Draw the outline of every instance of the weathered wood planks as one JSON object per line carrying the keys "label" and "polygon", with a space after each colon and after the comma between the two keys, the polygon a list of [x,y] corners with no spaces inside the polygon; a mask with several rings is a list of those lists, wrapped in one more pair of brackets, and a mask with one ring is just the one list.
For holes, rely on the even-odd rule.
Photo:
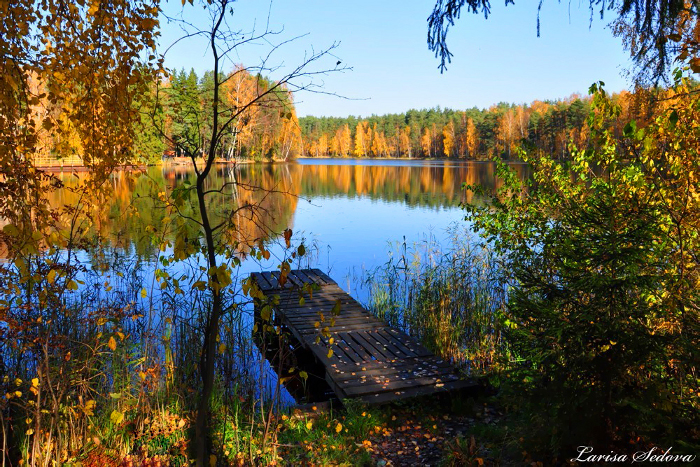
{"label": "weathered wood planks", "polygon": [[[290,330],[293,336],[322,363],[326,371],[326,380],[340,400],[349,398],[358,399],[367,403],[386,403],[405,398],[426,395],[475,386],[472,382],[460,379],[452,365],[434,355],[415,339],[389,326],[372,315],[342,289],[328,276],[318,269],[291,270],[283,287],[279,285],[280,271],[252,273],[259,287],[268,298],[279,296],[279,303],[274,306],[276,319]],[[300,291],[307,284],[312,284],[311,293]]]}

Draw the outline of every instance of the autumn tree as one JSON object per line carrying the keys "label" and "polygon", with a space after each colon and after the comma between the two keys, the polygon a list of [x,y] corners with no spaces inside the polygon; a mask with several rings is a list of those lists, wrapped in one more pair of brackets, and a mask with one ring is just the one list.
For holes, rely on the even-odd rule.
{"label": "autumn tree", "polygon": [[533,169],[533,179],[522,181],[503,164],[498,171],[505,184],[494,192],[489,207],[466,206],[474,226],[503,256],[503,271],[511,285],[506,313],[507,336],[517,354],[532,364],[514,366],[511,377],[518,387],[515,392],[528,395],[537,412],[550,414],[530,421],[527,432],[566,452],[586,438],[591,445],[611,445],[617,438],[643,434],[651,439],[685,433],[698,411],[694,363],[700,320],[698,287],[700,275],[697,257],[690,253],[698,239],[697,184],[690,181],[700,169],[697,134],[686,129],[698,125],[699,99],[690,92],[690,82],[686,76],[677,80],[681,94],[668,109],[660,109],[653,123],[641,130],[633,120],[626,125],[624,140],[616,139],[607,121],[621,112],[599,85],[594,85],[594,112],[590,118],[593,148],[570,147],[572,164],[559,164],[552,156],[539,152],[523,155]]}
{"label": "autumn tree", "polygon": [[509,159],[511,156],[511,152],[515,145],[516,129],[516,122],[515,115],[512,109],[509,109],[503,112],[498,120],[497,134],[502,152],[506,154]]}
{"label": "autumn tree", "polygon": [[292,108],[284,117],[282,120],[282,126],[279,138],[279,155],[286,161],[294,158],[301,153],[301,134],[295,109]]}
{"label": "autumn tree", "polygon": [[337,155],[343,156],[347,156],[350,152],[352,140],[349,126],[346,124],[339,128],[336,132],[335,136],[337,143]]}
{"label": "autumn tree", "polygon": [[478,147],[479,142],[478,131],[476,127],[472,118],[467,119],[466,136],[466,143],[468,154],[471,158],[475,157],[477,153]]}
{"label": "autumn tree", "polygon": [[[107,187],[106,182],[116,167],[137,161],[136,146],[140,115],[135,106],[151,91],[150,87],[158,78],[160,65],[154,54],[159,7],[158,1],[65,2],[49,0],[40,2],[0,2],[0,217],[3,227],[0,237],[4,256],[0,270],[0,289],[4,299],[0,313],[0,351],[4,373],[21,369],[33,372],[31,388],[53,396],[40,399],[26,387],[33,406],[26,399],[25,414],[33,423],[20,434],[11,426],[18,418],[19,396],[0,402],[3,464],[18,465],[18,443],[24,439],[33,464],[49,463],[74,449],[64,427],[67,407],[73,406],[78,395],[75,380],[82,380],[79,367],[69,365],[62,350],[77,337],[64,332],[65,326],[78,320],[64,298],[78,288],[78,272],[81,265],[76,251],[95,222],[93,215],[101,209],[100,200]],[[57,177],[37,166],[38,156],[65,152],[91,170],[71,183],[72,198],[51,206],[48,194],[63,185]],[[75,426],[75,435],[85,438],[88,426]],[[78,318],[96,323],[86,312]]]}
{"label": "autumn tree", "polygon": [[[28,215],[31,210],[46,210],[46,206],[32,205],[44,188],[39,181],[47,175],[33,169],[32,156],[36,146],[36,134],[42,129],[50,131],[62,125],[70,125],[82,141],[81,156],[83,164],[93,169],[92,173],[103,179],[110,173],[112,168],[131,160],[134,123],[140,117],[131,105],[134,99],[148,92],[148,85],[154,81],[156,64],[154,56],[144,55],[143,51],[154,48],[158,10],[158,2],[115,2],[104,4],[94,2],[78,5],[49,1],[29,4],[3,3],[0,7],[0,48],[3,52],[0,62],[0,87],[2,94],[0,105],[0,130],[3,140],[13,143],[0,145],[0,171],[4,178],[0,217],[26,222],[31,218],[40,225],[42,216]],[[39,113],[37,106],[42,102],[50,102],[56,113]],[[43,84],[38,88],[30,89],[32,76]]]}
{"label": "autumn tree", "polygon": [[[228,30],[229,16],[233,14],[230,0],[219,0],[205,3],[210,15],[210,25],[202,28],[185,21],[180,22],[187,32],[187,37],[205,37],[212,58],[211,87],[212,92],[207,109],[198,115],[198,102],[192,102],[193,109],[183,109],[185,115],[197,115],[208,117],[206,125],[210,133],[185,132],[182,140],[171,140],[192,161],[195,173],[195,183],[183,186],[173,191],[165,201],[166,206],[183,226],[191,224],[201,232],[201,241],[196,239],[197,248],[193,248],[185,228],[178,229],[175,240],[174,259],[178,260],[201,253],[206,266],[206,277],[195,286],[208,294],[207,306],[201,312],[201,349],[199,368],[202,389],[198,400],[195,427],[195,447],[198,466],[206,465],[211,451],[211,418],[210,407],[216,373],[221,321],[226,312],[237,307],[234,294],[227,293],[234,279],[234,269],[241,262],[236,250],[237,219],[243,214],[255,221],[260,206],[255,203],[236,204],[222,203],[225,209],[214,217],[209,199],[227,196],[241,184],[235,180],[226,182],[219,186],[212,186],[213,168],[225,136],[232,134],[239,139],[253,123],[264,131],[251,131],[253,150],[270,157],[279,141],[272,129],[285,127],[276,124],[282,119],[293,120],[289,89],[300,91],[316,89],[312,76],[341,68],[333,68],[309,71],[308,66],[315,65],[328,55],[329,49],[308,55],[305,61],[274,80],[263,77],[263,73],[271,70],[269,63],[270,56],[281,46],[275,46],[262,63],[255,67],[237,67],[229,74],[225,74],[224,68],[240,45],[263,40],[270,44],[275,34],[269,30],[241,32]],[[243,286],[246,293],[255,298],[263,298],[252,279],[246,279]],[[183,217],[181,209],[189,198],[189,192],[195,197],[193,215]],[[254,239],[249,247],[268,257],[262,238]],[[289,262],[285,260],[280,267],[284,276],[289,272]],[[327,136],[322,134],[320,143],[323,151],[327,151]]]}
{"label": "autumn tree", "polygon": [[[651,443],[653,439],[680,439],[686,450],[698,445],[698,434],[692,430],[698,411],[697,345],[700,340],[699,271],[697,255],[690,254],[698,240],[697,183],[692,182],[700,169],[697,132],[700,104],[689,71],[698,72],[697,2],[674,1],[646,2],[631,0],[610,3],[628,26],[626,38],[634,43],[633,56],[644,77],[657,81],[663,77],[674,54],[681,65],[673,74],[674,88],[662,99],[669,104],[652,106],[648,125],[620,119],[627,96],[615,103],[597,82],[589,89],[593,96],[584,148],[571,143],[580,99],[567,106],[533,103],[529,124],[542,138],[549,137],[548,148],[521,153],[533,172],[530,179],[521,180],[504,164],[498,163],[498,175],[505,183],[498,190],[472,187],[477,192],[489,191],[492,196],[487,206],[466,205],[473,227],[501,257],[501,269],[509,286],[504,321],[509,348],[524,361],[512,366],[508,379],[519,410],[528,405],[533,415],[527,419],[527,442],[553,461],[581,444],[610,447],[636,442]],[[463,7],[472,12],[490,12],[487,0],[438,1],[430,23],[429,42],[441,58],[443,70],[450,57],[444,37]],[[571,161],[561,161],[567,153]]]}
{"label": "autumn tree", "polygon": [[451,119],[443,128],[442,133],[443,137],[443,141],[444,155],[447,157],[451,157],[456,143],[454,123]]}
{"label": "autumn tree", "polygon": [[322,134],[317,143],[316,157],[326,157],[328,153],[329,148],[329,144],[327,135],[325,133],[323,134]]}
{"label": "autumn tree", "polygon": [[423,129],[423,133],[421,137],[421,146],[423,153],[425,157],[433,157],[433,138],[432,134],[431,129],[427,127]]}
{"label": "autumn tree", "polygon": [[370,141],[368,141],[367,136],[367,130],[369,130],[367,122],[363,121],[358,121],[355,131],[355,141],[353,154],[357,157],[365,157],[368,153]]}

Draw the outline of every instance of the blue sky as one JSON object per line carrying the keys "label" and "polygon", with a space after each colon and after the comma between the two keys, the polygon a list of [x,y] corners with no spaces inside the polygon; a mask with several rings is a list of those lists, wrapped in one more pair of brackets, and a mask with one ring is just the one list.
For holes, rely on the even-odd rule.
{"label": "blue sky", "polygon": [[[499,0],[492,1],[492,14],[486,21],[482,15],[464,14],[448,36],[448,44],[455,57],[445,74],[440,74],[437,60],[426,45],[427,19],[434,4],[433,0],[367,0],[348,1],[326,0],[240,0],[233,3],[234,13],[230,18],[231,28],[248,32],[255,25],[259,33],[270,16],[270,29],[283,31],[268,40],[274,44],[299,36],[304,36],[278,49],[267,62],[279,68],[268,74],[274,78],[289,70],[303,59],[305,53],[322,50],[337,42],[339,46],[316,69],[334,67],[338,59],[352,70],[322,76],[317,82],[327,93],[336,93],[346,98],[303,92],[295,96],[299,115],[338,116],[398,113],[413,108],[449,107],[456,109],[488,107],[499,102],[528,103],[534,100],[563,98],[575,92],[585,94],[591,83],[602,79],[610,92],[630,87],[622,72],[630,63],[620,41],[605,25],[614,18],[614,12],[608,12],[602,21],[596,13],[591,26],[587,1],[571,2],[544,1],[541,13],[541,38],[536,37],[537,2],[519,1],[507,7]],[[166,67],[193,69],[199,74],[212,68],[204,41],[189,38],[173,47],[166,56]],[[270,48],[269,43],[259,42],[237,50],[233,60],[250,66],[259,64]],[[191,23],[207,25],[209,15],[203,8],[187,4],[182,14]],[[181,35],[180,27],[164,20],[161,47],[165,48]],[[180,1],[165,4],[164,11],[171,16],[181,14]]]}

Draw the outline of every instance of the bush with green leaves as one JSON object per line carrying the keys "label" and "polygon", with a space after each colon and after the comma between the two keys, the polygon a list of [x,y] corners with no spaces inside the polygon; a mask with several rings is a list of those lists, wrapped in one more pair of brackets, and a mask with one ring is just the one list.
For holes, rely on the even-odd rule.
{"label": "bush with green leaves", "polygon": [[643,440],[661,445],[672,440],[677,451],[699,441],[693,422],[698,416],[698,288],[699,196],[697,178],[700,174],[700,103],[689,81],[678,73],[671,99],[659,107],[655,120],[644,129],[631,122],[625,127],[624,142],[618,143],[607,126],[621,111],[610,100],[599,83],[591,87],[594,109],[589,118],[593,143],[586,149],[572,148],[572,161],[562,164],[545,155],[523,153],[522,158],[532,166],[533,178],[523,181],[499,161],[498,176],[504,181],[488,206],[467,206],[467,218],[500,255],[509,283],[506,318],[506,339],[521,361],[511,372],[509,387],[520,396],[515,400],[528,407],[531,442],[555,455],[576,452],[570,448],[587,444],[601,449],[642,436]]}

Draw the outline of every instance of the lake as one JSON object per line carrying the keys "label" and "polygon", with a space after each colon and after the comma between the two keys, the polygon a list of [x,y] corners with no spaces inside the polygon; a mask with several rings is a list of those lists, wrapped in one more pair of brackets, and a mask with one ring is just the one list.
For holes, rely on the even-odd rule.
{"label": "lake", "polygon": [[[292,267],[317,267],[328,273],[338,284],[361,302],[367,303],[367,291],[358,284],[364,273],[385,264],[401,242],[410,245],[430,240],[439,243],[448,238],[448,229],[455,225],[467,227],[460,204],[484,202],[463,189],[463,184],[480,184],[490,188],[496,188],[495,165],[489,162],[367,159],[301,159],[290,163],[218,165],[209,178],[209,189],[226,188],[210,196],[208,208],[213,225],[221,222],[233,207],[255,206],[254,210],[242,209],[232,218],[235,227],[224,232],[228,242],[239,242],[237,250],[242,263],[238,273],[238,281],[254,271],[275,270],[285,253],[280,235],[288,227],[294,231],[293,244],[303,238],[309,253]],[[149,167],[135,182],[119,171],[109,180],[110,188],[92,215],[93,222],[86,236],[101,239],[77,255],[85,265],[96,264],[104,258],[115,267],[135,264],[148,289],[147,297],[136,297],[147,310],[159,309],[148,318],[147,329],[162,329],[145,334],[158,335],[163,331],[163,317],[171,318],[169,322],[187,321],[198,309],[199,304],[180,301],[187,306],[179,311],[175,304],[166,309],[162,299],[168,291],[161,291],[152,277],[163,255],[170,254],[178,228],[191,240],[199,238],[199,231],[192,222],[177,225],[158,199],[158,194],[185,187],[194,182],[194,168],[186,166]],[[274,389],[276,377],[268,362],[258,367],[259,353],[250,342],[252,317],[249,309],[228,327],[238,326],[240,339],[229,345],[237,350],[230,365],[246,380],[265,381],[266,391]],[[50,194],[52,205],[75,204],[80,196],[72,190],[81,174],[64,173],[59,176],[65,187]],[[270,245],[271,259],[259,261],[247,254],[249,246],[261,240]],[[169,265],[171,276],[194,273],[203,261],[193,266]],[[196,217],[197,205],[186,200],[179,209],[183,215]],[[197,336],[195,332],[176,354],[195,351]],[[526,165],[513,164],[520,177],[526,176]],[[284,389],[281,399],[288,404],[295,399]],[[156,242],[151,232],[154,225],[162,237]],[[261,371],[268,378],[260,378]]]}
{"label": "lake", "polygon": [[[438,242],[446,236],[448,227],[457,223],[464,224],[460,203],[480,202],[462,188],[462,184],[481,184],[491,188],[496,186],[494,163],[487,162],[370,159],[300,159],[294,163],[219,165],[211,177],[213,187],[234,181],[239,184],[223,195],[211,197],[210,208],[217,220],[234,204],[258,204],[260,208],[253,219],[244,212],[239,217],[236,237],[243,242],[274,238],[286,228],[294,229],[293,239],[303,238],[312,251],[308,266],[322,268],[346,290],[350,290],[352,276],[385,263],[396,242],[420,242],[432,235]],[[158,252],[145,233],[148,225],[160,226],[167,214],[152,201],[154,191],[169,190],[195,180],[193,169],[186,166],[150,167],[134,184],[128,184],[118,172],[112,179],[112,197],[106,200],[96,226],[102,236],[127,254],[147,259]],[[53,205],[76,202],[78,196],[70,192],[74,175],[67,173],[59,176],[67,187],[51,195]],[[138,212],[138,216],[121,217],[130,204]],[[244,269],[256,270],[260,267],[245,261]],[[516,169],[524,175],[525,165],[515,164]]]}

